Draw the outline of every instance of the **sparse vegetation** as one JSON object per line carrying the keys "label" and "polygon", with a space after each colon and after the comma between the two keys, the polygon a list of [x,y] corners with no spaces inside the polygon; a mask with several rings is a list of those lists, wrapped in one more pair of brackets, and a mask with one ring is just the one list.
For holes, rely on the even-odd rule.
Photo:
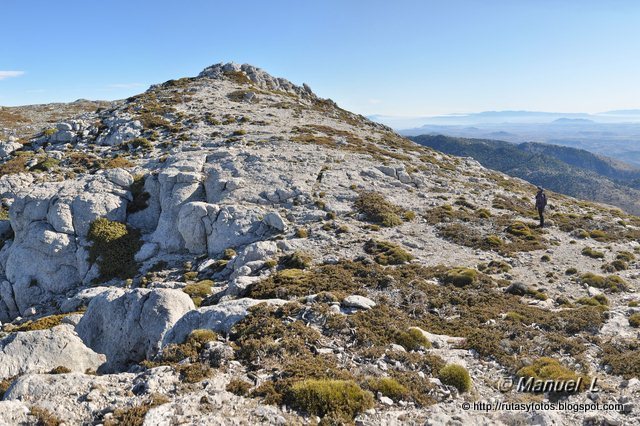
{"label": "sparse vegetation", "polygon": [[117,408],[113,413],[113,415],[104,421],[104,426],[141,426],[144,422],[144,418],[149,410],[155,407],[170,402],[169,398],[160,394],[151,394],[149,398],[143,402],[129,407],[121,408]]}
{"label": "sparse vegetation", "polygon": [[32,406],[28,413],[36,419],[35,426],[58,426],[63,424],[63,421],[49,411],[43,408],[36,406]]}

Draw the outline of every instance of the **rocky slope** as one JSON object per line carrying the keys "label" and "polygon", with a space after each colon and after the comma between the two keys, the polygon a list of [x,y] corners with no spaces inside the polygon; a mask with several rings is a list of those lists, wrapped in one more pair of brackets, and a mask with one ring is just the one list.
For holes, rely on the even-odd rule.
{"label": "rocky slope", "polygon": [[[4,396],[0,404],[0,424],[31,424],[47,421],[69,424],[304,424],[308,423],[409,424],[562,424],[570,422],[638,424],[636,401],[639,393],[637,238],[640,234],[640,219],[615,209],[550,193],[549,228],[537,229],[532,214],[533,185],[486,169],[474,160],[450,157],[401,138],[391,131],[315,96],[308,86],[297,86],[248,65],[220,64],[205,69],[198,77],[168,81],[140,95],[55,123],[7,152],[0,167],[0,189],[3,205],[0,300],[0,372]],[[597,379],[602,391],[564,395],[518,392],[504,386],[520,377]],[[464,403],[487,402],[547,403],[559,399],[562,403],[619,403],[616,409],[604,411],[542,410],[464,410]]]}

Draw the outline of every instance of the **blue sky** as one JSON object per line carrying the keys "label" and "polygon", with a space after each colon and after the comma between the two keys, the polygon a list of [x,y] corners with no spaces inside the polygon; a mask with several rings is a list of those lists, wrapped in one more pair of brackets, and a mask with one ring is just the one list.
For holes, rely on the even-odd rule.
{"label": "blue sky", "polygon": [[322,97],[330,97],[346,108],[362,114],[423,115],[491,110],[518,109],[570,112],[595,112],[613,109],[640,108],[640,56],[637,49],[640,38],[640,1],[526,0],[357,1],[353,0],[302,1],[207,1],[199,0],[163,1],[108,0],[100,1],[3,0],[0,4],[0,105],[15,105],[79,99],[119,99],[143,91],[151,84],[185,76],[193,76],[210,64],[230,61],[250,63],[299,84],[306,82]]}

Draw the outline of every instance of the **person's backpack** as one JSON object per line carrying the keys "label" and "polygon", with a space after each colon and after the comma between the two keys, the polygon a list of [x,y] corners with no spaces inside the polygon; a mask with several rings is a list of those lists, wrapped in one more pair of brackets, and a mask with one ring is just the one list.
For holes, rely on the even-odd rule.
{"label": "person's backpack", "polygon": [[538,208],[542,208],[546,207],[547,201],[546,194],[543,192],[539,192],[536,196],[536,207]]}

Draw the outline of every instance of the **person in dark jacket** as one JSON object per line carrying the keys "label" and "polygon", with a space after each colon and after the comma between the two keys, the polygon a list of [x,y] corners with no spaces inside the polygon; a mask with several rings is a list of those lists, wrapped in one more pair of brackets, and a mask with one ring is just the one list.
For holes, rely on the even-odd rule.
{"label": "person in dark jacket", "polygon": [[538,191],[535,198],[536,202],[535,206],[539,214],[540,222],[540,228],[544,227],[544,210],[547,204],[547,198],[542,187],[537,187]]}

